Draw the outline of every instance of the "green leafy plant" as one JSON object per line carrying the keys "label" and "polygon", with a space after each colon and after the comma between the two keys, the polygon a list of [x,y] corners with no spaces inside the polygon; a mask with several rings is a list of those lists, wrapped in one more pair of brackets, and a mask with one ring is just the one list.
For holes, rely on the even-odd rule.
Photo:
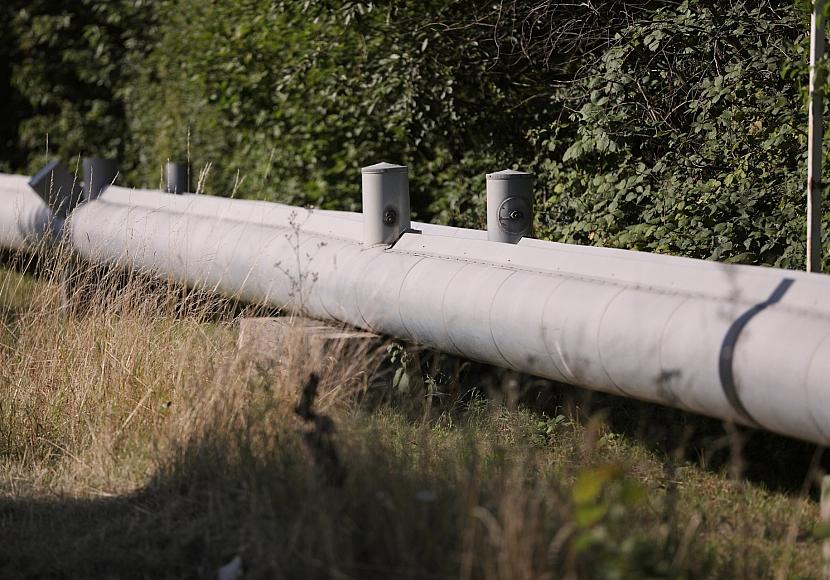
{"label": "green leafy plant", "polygon": [[582,472],[577,477],[571,491],[574,513],[575,532],[570,545],[575,557],[588,560],[595,566],[600,577],[617,578],[665,577],[671,575],[671,562],[662,555],[654,542],[641,534],[631,532],[633,524],[639,517],[638,512],[647,506],[647,493],[645,488],[636,481],[626,476],[622,467],[617,464],[605,464]]}
{"label": "green leafy plant", "polygon": [[303,2],[171,0],[64,3],[16,0],[3,8],[9,19],[5,49],[12,59],[8,92],[15,105],[16,152],[0,159],[10,169],[29,171],[43,163],[47,133],[50,153],[70,161],[83,153],[118,157],[125,183],[157,187],[161,164],[168,159],[188,159],[195,168],[213,167],[201,186],[205,192],[353,210],[359,207],[359,167],[383,159],[409,164],[414,218],[473,227],[484,227],[484,173],[507,167],[521,167],[537,174],[536,236],[571,243],[611,246],[734,262],[803,268],[805,250],[806,104],[809,3],[780,0],[749,2],[615,0],[579,5],[514,0],[496,5],[482,1],[307,0]]}

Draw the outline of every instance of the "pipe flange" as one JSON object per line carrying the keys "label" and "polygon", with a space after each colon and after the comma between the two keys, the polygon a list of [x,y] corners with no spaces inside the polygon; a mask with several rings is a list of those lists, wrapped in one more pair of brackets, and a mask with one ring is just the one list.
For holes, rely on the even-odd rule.
{"label": "pipe flange", "polygon": [[515,196],[510,196],[503,201],[499,207],[498,214],[499,228],[504,232],[511,235],[525,235],[529,233],[531,222],[531,211],[529,201],[523,197]]}

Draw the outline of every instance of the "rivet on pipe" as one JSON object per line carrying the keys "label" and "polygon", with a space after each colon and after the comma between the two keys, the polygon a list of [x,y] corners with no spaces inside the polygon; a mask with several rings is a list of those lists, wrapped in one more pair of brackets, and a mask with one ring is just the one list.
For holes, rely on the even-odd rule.
{"label": "rivet on pipe", "polygon": [[103,190],[114,182],[118,173],[117,163],[113,160],[109,159],[93,157],[85,157],[82,161],[84,180],[83,188],[84,198],[87,200],[93,200],[97,198]]}
{"label": "rivet on pipe", "polygon": [[165,168],[165,191],[168,193],[181,194],[189,192],[189,165],[186,163],[178,163],[167,161]]}
{"label": "rivet on pipe", "polygon": [[505,170],[486,175],[487,207],[487,224],[488,240],[506,243],[518,243],[522,237],[527,237],[532,234],[533,218],[533,174],[519,171]]}
{"label": "rivet on pipe", "polygon": [[408,167],[386,163],[379,163],[374,165],[362,168],[362,193],[364,245],[393,244],[402,234],[410,228],[410,207],[408,173]]}

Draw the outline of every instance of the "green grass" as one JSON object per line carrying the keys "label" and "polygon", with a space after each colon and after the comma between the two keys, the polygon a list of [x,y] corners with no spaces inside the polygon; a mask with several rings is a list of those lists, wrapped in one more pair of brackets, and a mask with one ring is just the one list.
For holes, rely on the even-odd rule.
{"label": "green grass", "polygon": [[[506,405],[499,395],[505,373],[438,357],[423,366],[427,387],[413,386],[404,395],[376,377],[377,357],[367,352],[341,354],[316,367],[300,342],[288,342],[278,364],[262,368],[235,351],[235,319],[219,317],[206,304],[170,308],[172,291],[132,284],[103,292],[84,314],[67,318],[59,309],[57,286],[47,272],[39,279],[0,269],[0,519],[0,577],[120,578],[211,577],[235,555],[241,556],[248,578],[614,578],[681,577],[700,578],[819,577],[821,543],[811,534],[819,513],[808,477],[814,479],[813,449],[782,438],[723,429],[719,424],[637,403],[605,398],[521,377],[519,398]],[[346,474],[341,485],[331,482],[318,446],[308,445],[308,429],[293,412],[301,388],[312,370],[321,373],[319,408],[336,426],[328,437]]]}

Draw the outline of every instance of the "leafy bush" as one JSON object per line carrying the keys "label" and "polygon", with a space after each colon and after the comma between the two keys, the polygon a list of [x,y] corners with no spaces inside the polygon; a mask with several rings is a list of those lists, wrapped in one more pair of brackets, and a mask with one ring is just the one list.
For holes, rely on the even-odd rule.
{"label": "leafy bush", "polygon": [[710,0],[608,0],[578,6],[520,0],[507,2],[416,0],[306,0],[302,2],[263,0],[81,1],[70,6],[50,0],[17,1],[9,9],[16,41],[13,86],[29,100],[17,135],[30,169],[42,162],[46,132],[52,149],[69,162],[80,153],[119,156],[126,183],[158,187],[161,165],[167,158],[190,158],[197,172],[210,165],[202,180],[203,191],[356,210],[359,204],[359,167],[382,159],[410,164],[415,217],[475,227],[484,225],[484,173],[508,166],[530,168],[538,174],[538,235],[557,240],[673,253],[704,258],[796,268],[803,266],[806,123],[803,89],[806,83],[807,9],[788,0],[721,3]]}
{"label": "leafy bush", "polygon": [[73,167],[79,155],[108,156],[124,160],[130,155],[124,104],[132,81],[131,72],[150,47],[149,42],[153,14],[149,0],[118,0],[111,2],[84,0],[69,3],[52,0],[11,0],[3,10],[8,13],[10,34],[7,38],[14,59],[11,78],[12,88],[28,101],[27,115],[17,123],[17,148],[27,156],[28,163],[14,169],[32,171],[44,163],[44,159],[57,154]]}
{"label": "leafy bush", "polygon": [[803,264],[806,118],[799,91],[804,76],[780,74],[804,58],[804,24],[792,8],[741,4],[720,8],[693,1],[657,10],[646,20],[620,30],[592,68],[561,96],[580,95],[566,125],[554,125],[536,137],[540,148],[554,153],[539,159],[543,177],[554,194],[547,204],[550,235],[569,241],[627,247],[731,261],[799,267]]}

